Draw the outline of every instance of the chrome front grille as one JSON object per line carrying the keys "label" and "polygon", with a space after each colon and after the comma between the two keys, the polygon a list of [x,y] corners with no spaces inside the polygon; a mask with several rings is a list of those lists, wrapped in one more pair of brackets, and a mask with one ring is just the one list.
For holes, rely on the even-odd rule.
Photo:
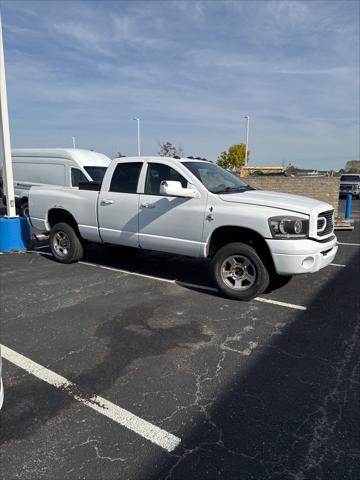
{"label": "chrome front grille", "polygon": [[333,232],[333,217],[334,211],[332,210],[328,210],[330,211],[326,211],[319,214],[317,222],[317,235],[321,237],[329,234]]}

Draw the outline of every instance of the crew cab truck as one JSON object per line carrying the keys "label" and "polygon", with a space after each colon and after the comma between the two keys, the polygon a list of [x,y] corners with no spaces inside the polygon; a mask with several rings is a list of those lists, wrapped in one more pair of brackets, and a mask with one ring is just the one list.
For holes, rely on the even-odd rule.
{"label": "crew cab truck", "polygon": [[271,279],[280,276],[315,272],[332,262],[337,252],[337,240],[333,231],[334,212],[332,206],[310,198],[280,193],[254,190],[239,178],[208,161],[159,157],[126,157],[113,160],[105,173],[102,183],[80,183],[78,189],[59,187],[31,187],[29,197],[30,221],[36,232],[49,234],[51,251],[56,260],[63,263],[75,262],[82,258],[84,243],[91,242],[115,244],[211,259],[213,278],[220,291],[228,297],[244,300],[252,299],[267,288]]}

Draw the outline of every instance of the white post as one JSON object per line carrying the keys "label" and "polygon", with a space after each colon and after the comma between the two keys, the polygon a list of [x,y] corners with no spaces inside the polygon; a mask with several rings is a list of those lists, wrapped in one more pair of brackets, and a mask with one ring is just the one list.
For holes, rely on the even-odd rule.
{"label": "white post", "polygon": [[135,118],[133,119],[137,121],[137,146],[138,156],[142,155],[141,154],[140,141],[140,118]]}
{"label": "white post", "polygon": [[2,143],[4,179],[4,192],[6,196],[7,217],[16,217],[16,213],[14,193],[13,174],[12,165],[10,136],[7,98],[5,68],[2,29],[1,13],[0,14],[0,98],[1,120],[1,129]]}
{"label": "white post", "polygon": [[248,156],[248,151],[249,133],[249,122],[250,118],[249,115],[245,115],[247,116],[243,117],[247,119],[246,136],[246,140],[245,157],[245,161],[244,165],[247,166]]}
{"label": "white post", "polygon": [[76,146],[75,136],[72,136],[73,147],[75,150]]}

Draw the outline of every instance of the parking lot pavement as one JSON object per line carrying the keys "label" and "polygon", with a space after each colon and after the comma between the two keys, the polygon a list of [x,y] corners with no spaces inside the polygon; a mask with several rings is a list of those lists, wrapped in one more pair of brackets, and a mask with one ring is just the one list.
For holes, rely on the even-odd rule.
{"label": "parking lot pavement", "polygon": [[[286,305],[256,301],[243,303],[225,299],[213,291],[206,262],[162,254],[111,247],[88,248],[84,264],[62,265],[52,261],[45,246],[37,253],[1,254],[2,319],[1,343],[26,359],[23,368],[5,359],[3,365],[6,399],[1,415],[1,435],[0,464],[3,478],[40,479],[200,479],[360,479],[359,398],[360,319],[358,290],[360,246],[340,245],[335,263],[346,267],[331,266],[315,274],[296,277],[282,287],[262,295],[265,300],[281,302]],[[149,439],[141,428],[112,419],[87,404],[97,405],[98,397],[110,402],[109,410],[119,408],[163,432],[180,440],[180,444],[168,449]],[[60,375],[72,384],[70,388],[40,380],[42,366],[49,371],[50,379]],[[340,243],[360,244],[358,224],[355,232],[337,232]],[[31,360],[41,369],[29,374]],[[200,289],[188,283],[210,288]]]}

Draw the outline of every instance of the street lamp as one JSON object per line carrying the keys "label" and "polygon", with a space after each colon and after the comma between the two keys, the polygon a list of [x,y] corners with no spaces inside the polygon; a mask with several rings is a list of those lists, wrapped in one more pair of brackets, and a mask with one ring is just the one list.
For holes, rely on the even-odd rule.
{"label": "street lamp", "polygon": [[245,157],[245,166],[247,165],[248,157],[248,151],[249,133],[249,125],[250,117],[251,116],[247,115],[243,117],[246,119],[247,119],[246,136],[246,140]]}
{"label": "street lamp", "polygon": [[132,119],[136,121],[137,121],[137,146],[138,156],[142,155],[141,154],[140,145],[140,118],[136,118],[136,117]]}
{"label": "street lamp", "polygon": [[7,93],[6,84],[5,67],[3,41],[2,32],[2,25],[1,12],[0,14],[0,104],[1,126],[1,133],[2,153],[4,165],[3,164],[4,184],[4,188],[6,199],[7,216],[10,218],[16,218],[16,213],[14,192],[13,173],[11,152],[10,133],[8,112]]}

